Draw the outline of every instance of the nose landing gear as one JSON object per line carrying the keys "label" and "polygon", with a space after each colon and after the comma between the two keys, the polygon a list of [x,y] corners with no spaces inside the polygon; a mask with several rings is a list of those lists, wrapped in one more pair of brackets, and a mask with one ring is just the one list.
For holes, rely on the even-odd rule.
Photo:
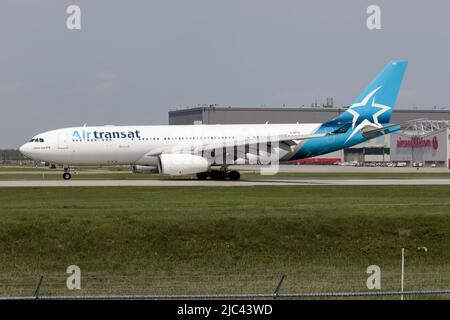
{"label": "nose landing gear", "polygon": [[64,167],[63,179],[66,180],[70,180],[72,176],[71,175],[69,171],[69,167]]}

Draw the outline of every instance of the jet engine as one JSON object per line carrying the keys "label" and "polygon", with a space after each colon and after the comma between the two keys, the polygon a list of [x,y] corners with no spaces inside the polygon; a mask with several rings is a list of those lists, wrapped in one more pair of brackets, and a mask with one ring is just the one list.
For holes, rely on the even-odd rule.
{"label": "jet engine", "polygon": [[197,155],[185,154],[163,154],[159,157],[158,164],[158,170],[160,174],[167,175],[181,175],[199,173],[209,171],[210,165],[206,159],[202,157]]}

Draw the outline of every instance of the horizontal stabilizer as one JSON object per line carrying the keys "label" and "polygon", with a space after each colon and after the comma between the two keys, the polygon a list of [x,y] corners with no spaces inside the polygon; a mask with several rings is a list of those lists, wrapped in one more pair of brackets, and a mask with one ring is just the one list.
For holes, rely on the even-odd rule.
{"label": "horizontal stabilizer", "polygon": [[364,137],[369,138],[374,137],[376,134],[381,132],[386,133],[385,131],[394,128],[399,128],[396,131],[403,129],[407,127],[412,123],[418,121],[425,120],[423,119],[413,119],[415,120],[410,120],[402,123],[396,124],[392,124],[382,127],[378,128],[368,127],[364,128],[361,132]]}

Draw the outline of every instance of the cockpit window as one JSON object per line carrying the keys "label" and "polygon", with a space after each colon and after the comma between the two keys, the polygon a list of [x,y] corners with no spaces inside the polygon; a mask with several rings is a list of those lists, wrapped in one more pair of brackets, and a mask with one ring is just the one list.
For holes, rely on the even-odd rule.
{"label": "cockpit window", "polygon": [[42,138],[33,138],[28,142],[38,142],[43,143],[44,141],[44,139]]}
{"label": "cockpit window", "polygon": [[34,138],[29,141],[30,142],[34,142],[36,140]]}
{"label": "cockpit window", "polygon": [[39,138],[39,142],[44,142],[44,139],[43,138]]}

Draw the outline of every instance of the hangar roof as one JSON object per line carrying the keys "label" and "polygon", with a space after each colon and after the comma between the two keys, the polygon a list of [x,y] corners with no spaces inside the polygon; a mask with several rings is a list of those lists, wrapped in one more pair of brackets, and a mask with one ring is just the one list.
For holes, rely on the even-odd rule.
{"label": "hangar roof", "polygon": [[[272,123],[291,123],[295,122],[314,123],[321,123],[331,119],[346,110],[346,107],[285,107],[265,106],[261,107],[241,106],[228,106],[212,105],[210,106],[203,106],[174,110],[169,112],[169,124],[192,124],[195,122],[201,122],[205,124],[224,124],[263,123],[267,122]],[[446,120],[450,121],[450,108],[395,108],[391,122],[403,122],[415,119]]]}

